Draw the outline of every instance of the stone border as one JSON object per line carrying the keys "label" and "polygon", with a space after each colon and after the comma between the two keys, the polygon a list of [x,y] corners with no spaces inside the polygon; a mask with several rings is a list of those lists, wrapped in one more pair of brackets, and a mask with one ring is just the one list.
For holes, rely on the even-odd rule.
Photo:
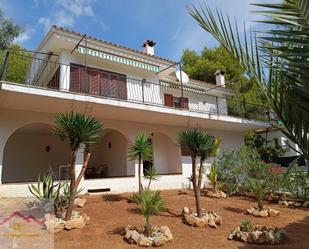
{"label": "stone border", "polygon": [[204,227],[208,226],[214,228],[218,227],[216,226],[222,224],[222,220],[221,216],[211,211],[206,211],[206,210],[202,208],[202,217],[198,217],[196,212],[194,212],[194,210],[187,208],[189,207],[184,207],[182,213],[184,223],[188,224],[189,225],[203,228]]}
{"label": "stone border", "polygon": [[46,214],[44,223],[46,230],[52,233],[57,233],[63,230],[70,230],[75,228],[80,229],[84,227],[90,223],[90,217],[83,213],[73,211],[72,215],[72,219],[67,221],[64,220],[64,216],[62,217],[57,217],[54,215],[50,214]]}
{"label": "stone border", "polygon": [[247,209],[247,213],[256,217],[261,217],[276,216],[280,214],[280,211],[270,208],[265,208],[262,210],[260,210],[256,208],[250,208],[252,209]]}
{"label": "stone border", "polygon": [[229,237],[227,238],[230,240],[234,240],[243,242],[251,244],[269,244],[273,245],[282,243],[282,241],[286,238],[286,234],[285,230],[277,228],[278,227],[266,226],[256,225],[249,231],[245,231],[240,228],[240,226],[236,227],[236,229],[230,233]]}
{"label": "stone border", "polygon": [[132,244],[136,244],[139,246],[148,247],[153,246],[157,247],[162,246],[169,242],[173,240],[173,236],[170,230],[167,226],[163,226],[159,228],[155,226],[151,226],[151,233],[150,235],[146,235],[144,231],[145,230],[139,230],[137,227],[129,225],[125,227],[125,234],[124,238],[128,243]]}
{"label": "stone border", "polygon": [[309,206],[309,201],[300,202],[298,201],[291,201],[283,200],[279,200],[278,202],[278,206],[279,205],[287,207],[304,208],[308,208]]}

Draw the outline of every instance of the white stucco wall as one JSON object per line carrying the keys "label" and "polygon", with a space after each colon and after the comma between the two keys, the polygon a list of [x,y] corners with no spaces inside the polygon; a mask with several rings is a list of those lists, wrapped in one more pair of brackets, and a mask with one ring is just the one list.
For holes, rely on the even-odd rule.
{"label": "white stucco wall", "polygon": [[163,134],[159,133],[154,133],[153,137],[152,138],[153,150],[153,154],[154,166],[157,170],[159,174],[173,174],[180,173],[182,172],[181,161],[181,152],[179,146],[172,140],[167,136]]}
{"label": "white stucco wall", "polygon": [[[57,174],[59,165],[66,165],[70,163],[70,151],[66,143],[61,142],[59,138],[52,134],[19,133],[18,131],[11,136],[6,144],[4,151],[4,155],[2,177],[2,182],[27,182],[36,181],[39,175],[42,175],[52,169]],[[49,153],[45,150],[46,146],[50,147]]]}
{"label": "white stucco wall", "polygon": [[[94,150],[92,153],[91,158],[89,164],[90,167],[99,167],[102,165],[106,165],[107,169],[107,177],[120,176],[127,176],[128,172],[130,175],[134,175],[134,166],[128,159],[127,152],[128,154],[128,143],[126,139],[123,135],[116,131],[111,130],[106,132],[101,142],[96,145]],[[109,148],[109,142],[112,145]]]}

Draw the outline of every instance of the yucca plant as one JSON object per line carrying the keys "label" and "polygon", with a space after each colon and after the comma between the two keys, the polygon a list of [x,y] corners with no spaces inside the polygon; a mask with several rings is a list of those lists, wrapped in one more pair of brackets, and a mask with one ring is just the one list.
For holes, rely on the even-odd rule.
{"label": "yucca plant", "polygon": [[216,159],[220,151],[220,147],[222,139],[221,141],[220,137],[219,139],[215,139],[215,141],[211,151],[210,152],[209,156],[213,158],[213,163],[210,169],[209,179],[213,188],[213,192],[216,192],[217,190],[217,166]]}
{"label": "yucca plant", "polygon": [[[55,120],[54,133],[59,136],[61,140],[65,140],[68,141],[71,151],[71,158],[70,173],[71,177],[70,182],[70,196],[66,213],[65,220],[69,220],[71,219],[74,203],[74,202],[79,184],[86,170],[91,154],[91,150],[94,144],[100,141],[103,133],[103,124],[95,119],[86,115],[82,113],[74,112],[70,112],[68,113],[60,113],[56,114]],[[77,151],[83,147],[84,151],[84,156],[83,165],[81,170],[78,176],[76,178],[76,161]]]}
{"label": "yucca plant", "polygon": [[[209,157],[210,153],[214,146],[214,138],[202,130],[196,128],[192,128],[184,131],[179,134],[177,140],[178,144],[189,151],[190,153],[192,164],[192,183],[195,197],[196,209],[199,218],[202,216],[200,202],[200,192],[202,180],[203,172],[203,165],[205,160]],[[197,178],[196,170],[197,168],[196,164],[196,160],[199,155],[200,159],[199,178]]]}
{"label": "yucca plant", "polygon": [[149,189],[143,189],[141,193],[137,194],[134,195],[135,202],[139,205],[145,221],[145,232],[146,236],[151,234],[152,227],[150,223],[151,216],[161,211],[164,207],[164,203],[159,191],[152,191]]}
{"label": "yucca plant", "polygon": [[[236,59],[245,72],[247,77],[253,79],[259,86],[267,100],[270,104],[275,115],[273,119],[273,125],[278,128],[293,142],[297,144],[302,155],[309,161],[309,138],[308,134],[309,124],[309,29],[309,4],[308,0],[285,0],[280,3],[272,3],[272,1],[268,0],[269,3],[253,4],[263,10],[256,12],[266,17],[264,20],[258,21],[270,25],[269,29],[264,31],[253,31],[247,32],[245,24],[243,32],[240,32],[237,23],[233,26],[229,17],[225,18],[219,10],[213,11],[206,5],[201,4],[198,8],[194,5],[188,7],[189,13],[203,29],[212,34],[217,41]],[[280,125],[284,125],[282,130]]]}
{"label": "yucca plant", "polygon": [[129,151],[129,159],[133,161],[139,160],[138,161],[138,177],[139,193],[141,193],[143,189],[141,174],[141,169],[142,161],[151,161],[152,159],[152,145],[150,137],[144,133],[139,133],[136,137],[134,143],[130,146]]}

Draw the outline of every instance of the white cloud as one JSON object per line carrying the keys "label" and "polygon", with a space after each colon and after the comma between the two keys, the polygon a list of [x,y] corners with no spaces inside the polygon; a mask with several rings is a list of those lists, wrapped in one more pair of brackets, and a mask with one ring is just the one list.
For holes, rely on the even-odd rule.
{"label": "white cloud", "polygon": [[18,43],[21,44],[28,40],[32,38],[32,34],[36,31],[34,30],[36,29],[31,28],[27,29],[23,32],[17,37],[14,39],[14,43]]}
{"label": "white cloud", "polygon": [[48,17],[41,17],[40,19],[39,17],[38,23],[42,25],[43,25],[45,32],[47,32],[50,28],[52,24],[51,19]]}
{"label": "white cloud", "polygon": [[[82,16],[93,16],[94,14],[93,10],[92,5],[96,0],[57,0],[55,4],[51,8],[53,9],[52,14],[46,17],[41,17],[38,22],[40,24],[44,26],[45,33],[47,32],[53,24],[66,27],[73,27],[77,19]],[[39,1],[45,2],[44,0],[33,0],[37,3]],[[107,30],[110,27],[106,26],[103,29]]]}
{"label": "white cloud", "polygon": [[64,11],[60,11],[55,14],[54,19],[55,21],[53,22],[57,25],[62,26],[71,27],[73,26],[75,22],[75,18],[71,15],[69,15]]}
{"label": "white cloud", "polygon": [[110,30],[110,27],[108,25],[101,21],[100,23],[101,29],[102,32],[106,32]]}

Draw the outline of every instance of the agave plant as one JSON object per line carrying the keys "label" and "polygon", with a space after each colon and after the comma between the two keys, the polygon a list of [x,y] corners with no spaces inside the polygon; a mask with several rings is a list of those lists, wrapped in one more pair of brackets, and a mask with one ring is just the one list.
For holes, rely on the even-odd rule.
{"label": "agave plant", "polygon": [[[213,11],[206,5],[201,4],[198,8],[194,5],[188,7],[189,13],[198,23],[202,28],[214,36],[214,37],[236,60],[246,73],[247,77],[253,79],[259,86],[267,100],[270,104],[275,115],[273,119],[273,125],[280,129],[288,138],[298,146],[302,155],[309,161],[309,138],[308,134],[309,124],[309,29],[309,4],[308,0],[285,0],[280,3],[272,3],[272,1],[268,0],[269,3],[257,4],[253,4],[263,10],[256,12],[266,17],[261,22],[265,24],[269,24],[269,29],[265,31],[247,31],[245,24],[243,32],[239,32],[240,29],[236,22],[234,27],[229,17],[225,18],[220,11]],[[285,128],[281,129],[282,124]]]}
{"label": "agave plant", "polygon": [[53,174],[52,172],[48,172],[48,173],[43,175],[42,182],[39,174],[37,182],[38,183],[29,185],[28,188],[32,195],[36,197],[37,199],[41,201],[46,200],[53,200],[58,199],[61,186],[60,182],[56,183],[55,183],[54,179]]}

